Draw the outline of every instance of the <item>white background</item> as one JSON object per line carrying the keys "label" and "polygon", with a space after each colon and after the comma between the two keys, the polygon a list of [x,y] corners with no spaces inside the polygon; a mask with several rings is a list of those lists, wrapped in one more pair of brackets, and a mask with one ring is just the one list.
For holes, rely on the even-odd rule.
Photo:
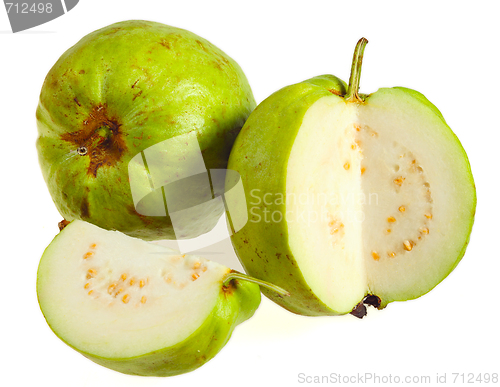
{"label": "white background", "polygon": [[[499,65],[498,56],[500,3],[493,1],[277,1],[161,0],[124,1],[83,0],[67,15],[22,33],[11,34],[5,10],[0,9],[1,85],[0,95],[2,239],[0,340],[3,355],[0,385],[23,386],[48,383],[52,386],[193,386],[197,385],[278,386],[300,385],[299,373],[309,376],[336,373],[347,376],[368,372],[383,376],[432,376],[447,374],[447,383],[451,384],[454,372],[477,373],[500,372],[498,290],[498,275],[500,271],[498,190],[500,130],[498,120]],[[98,366],[65,345],[49,330],[38,307],[35,286],[38,261],[43,251],[58,231],[57,223],[60,219],[46,188],[37,161],[35,112],[38,97],[45,75],[61,54],[86,34],[103,26],[127,19],[148,19],[190,30],[215,44],[236,60],[246,73],[258,102],[282,87],[323,73],[332,73],[347,81],[355,42],[362,36],[368,37],[360,89],[364,94],[376,91],[379,87],[406,86],[420,91],[439,108],[467,151],[477,187],[478,201],[476,220],[467,253],[455,271],[430,293],[416,300],[390,304],[383,312],[369,308],[369,315],[361,321],[351,316],[311,318],[294,315],[265,299],[253,318],[236,328],[230,341],[214,359],[192,373],[166,379],[128,376]],[[229,253],[224,262],[241,269],[233,252]]]}

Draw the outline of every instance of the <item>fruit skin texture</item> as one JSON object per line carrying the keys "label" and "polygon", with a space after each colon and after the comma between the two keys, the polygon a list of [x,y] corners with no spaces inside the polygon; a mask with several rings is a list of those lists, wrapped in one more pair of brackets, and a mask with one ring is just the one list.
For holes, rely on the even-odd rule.
{"label": "fruit skin texture", "polygon": [[[173,346],[150,352],[140,356],[128,358],[104,358],[82,351],[71,345],[48,324],[56,335],[65,343],[89,359],[103,366],[125,374],[145,376],[172,376],[193,371],[212,359],[224,346],[230,338],[235,327],[253,316],[261,301],[260,287],[254,283],[233,279],[227,285],[223,285],[224,278],[220,282],[221,289],[216,303],[211,313],[194,333],[183,341]],[[37,275],[37,287],[38,301],[43,313],[44,303],[50,301],[39,297],[43,292],[39,290],[44,284],[45,278],[44,274],[43,261],[57,249],[61,236],[70,229],[75,222],[72,222],[59,233],[45,250],[41,259]]]}
{"label": "fruit skin texture", "polygon": [[[328,307],[313,293],[304,278],[288,243],[288,233],[285,221],[275,222],[269,219],[272,213],[286,214],[287,209],[284,201],[275,200],[279,197],[286,197],[286,185],[287,161],[304,116],[311,105],[319,99],[332,93],[343,97],[345,93],[344,83],[333,76],[320,76],[321,82],[309,80],[286,87],[274,93],[257,107],[246,122],[235,143],[227,167],[240,173],[243,182],[249,214],[249,220],[245,227],[231,237],[232,243],[242,264],[249,275],[271,282],[290,291],[291,297],[280,298],[265,289],[261,289],[267,297],[293,313],[310,316],[333,315],[343,314]],[[404,99],[410,104],[422,105],[442,120],[446,124],[439,110],[419,92],[401,87],[377,90],[378,96],[388,93],[398,93],[399,98]],[[452,271],[464,254],[469,240],[467,238],[459,255],[447,274]],[[378,308],[383,308],[394,299],[384,298]],[[469,236],[474,219],[474,213],[470,213]],[[421,289],[415,289],[416,293],[411,295],[409,299],[418,297],[424,293],[418,293]],[[465,151],[462,151],[469,173],[470,169]],[[252,215],[251,207],[258,207],[257,216]],[[368,101],[376,93],[361,97]],[[461,147],[457,137],[452,133],[453,140]],[[268,215],[268,223],[263,218],[265,210]],[[474,191],[472,200],[475,208],[476,199]],[[470,181],[472,188],[474,183],[470,174]],[[332,84],[327,83],[328,78],[332,79]]]}
{"label": "fruit skin texture", "polygon": [[[113,24],[89,34],[64,53],[48,73],[42,88],[36,115],[39,134],[37,147],[41,169],[54,203],[65,220],[82,219],[106,229],[116,230],[147,240],[176,238],[169,216],[143,216],[136,211],[131,194],[128,172],[129,161],[140,152],[169,138],[195,131],[207,169],[226,168],[229,153],[235,138],[254,107],[255,103],[248,81],[237,63],[208,41],[188,31],[153,22],[132,20]],[[194,220],[186,220],[197,225],[185,235],[176,235],[183,238],[195,237],[209,231],[215,224],[221,214],[217,213]]]}

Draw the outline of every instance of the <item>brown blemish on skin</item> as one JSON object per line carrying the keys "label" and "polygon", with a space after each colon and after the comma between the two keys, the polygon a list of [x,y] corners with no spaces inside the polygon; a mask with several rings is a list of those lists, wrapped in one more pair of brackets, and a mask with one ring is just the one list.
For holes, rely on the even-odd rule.
{"label": "brown blemish on skin", "polygon": [[124,141],[120,123],[117,118],[109,116],[106,105],[100,104],[95,106],[89,114],[82,122],[81,128],[73,132],[61,134],[61,139],[74,144],[75,150],[84,147],[88,152],[81,157],[89,157],[89,163],[87,171],[87,175],[96,177],[98,169],[104,167],[114,167],[121,158],[122,154],[126,151],[126,146]]}
{"label": "brown blemish on skin", "polygon": [[132,100],[135,101],[136,98],[140,96],[143,92],[141,89],[137,94],[135,94]]}
{"label": "brown blemish on skin", "polygon": [[326,89],[331,93],[342,97],[343,95],[340,91],[333,89]]}
{"label": "brown blemish on skin", "polygon": [[82,202],[80,206],[80,215],[82,219],[85,219],[90,217],[89,211],[89,207],[88,196],[84,196]]}
{"label": "brown blemish on skin", "polygon": [[202,42],[198,40],[196,40],[196,42],[200,47],[202,50],[208,53],[209,52],[205,45]]}
{"label": "brown blemish on skin", "polygon": [[75,97],[74,100],[77,105],[81,107],[81,105],[77,97]]}
{"label": "brown blemish on skin", "polygon": [[170,42],[164,39],[163,40],[159,42],[159,44],[168,49],[171,49],[171,45]]}

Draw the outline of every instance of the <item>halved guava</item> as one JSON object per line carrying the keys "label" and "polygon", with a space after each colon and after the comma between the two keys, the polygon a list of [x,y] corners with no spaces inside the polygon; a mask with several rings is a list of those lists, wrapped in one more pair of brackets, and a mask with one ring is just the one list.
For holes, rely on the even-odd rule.
{"label": "halved guava", "polygon": [[38,271],[37,291],[40,306],[48,324],[57,336],[67,344],[98,364],[128,374],[155,376],[170,376],[194,370],[215,356],[228,340],[235,326],[252,316],[260,302],[260,290],[257,284],[230,278],[233,274],[229,268],[196,256],[181,255],[171,249],[132,238],[118,232],[104,230],[85,222],[76,220],[65,227],[44,252]]}
{"label": "halved guava", "polygon": [[[232,242],[248,274],[287,288],[292,296],[288,298],[278,298],[264,291],[272,299],[295,313],[313,315],[354,313],[362,316],[365,312],[362,300],[381,308],[390,302],[416,298],[430,291],[452,271],[464,254],[473,223],[476,202],[475,187],[466,153],[438,110],[421,93],[405,88],[383,88],[368,96],[358,96],[357,87],[352,82],[347,90],[343,82],[332,76],[323,76],[281,89],[259,105],[249,119],[238,137],[230,157],[229,166],[241,175],[247,198],[249,220],[244,228],[232,236]],[[353,72],[359,82],[360,56]]]}

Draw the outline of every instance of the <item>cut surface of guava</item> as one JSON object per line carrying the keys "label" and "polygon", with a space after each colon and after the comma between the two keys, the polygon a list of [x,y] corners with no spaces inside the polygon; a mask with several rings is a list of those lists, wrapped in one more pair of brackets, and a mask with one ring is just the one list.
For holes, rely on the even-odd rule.
{"label": "cut surface of guava", "polygon": [[[230,269],[217,263],[195,256],[181,255],[173,250],[124,235],[118,232],[104,230],[83,221],[72,221],[55,239],[45,251],[39,266],[37,288],[40,307],[50,327],[63,341],[93,360],[108,366],[107,360],[116,360],[116,364],[109,367],[126,373],[145,374],[176,374],[190,370],[178,370],[190,357],[194,359],[188,367],[195,368],[215,355],[210,346],[221,348],[230,336],[233,326],[251,316],[260,302],[260,292],[257,285],[246,283],[233,289],[225,295],[223,282]],[[170,358],[168,350],[178,348]],[[148,354],[152,354],[152,362],[148,363]]]}
{"label": "cut surface of guava", "polygon": [[289,246],[306,283],[323,303],[338,313],[347,313],[369,293],[380,298],[382,307],[391,301],[413,299],[429,291],[450,273],[463,255],[473,222],[475,203],[475,191],[466,154],[455,136],[447,126],[441,115],[400,89],[381,89],[361,103],[350,103],[335,95],[320,98],[307,110],[291,150],[286,167],[286,218]]}

